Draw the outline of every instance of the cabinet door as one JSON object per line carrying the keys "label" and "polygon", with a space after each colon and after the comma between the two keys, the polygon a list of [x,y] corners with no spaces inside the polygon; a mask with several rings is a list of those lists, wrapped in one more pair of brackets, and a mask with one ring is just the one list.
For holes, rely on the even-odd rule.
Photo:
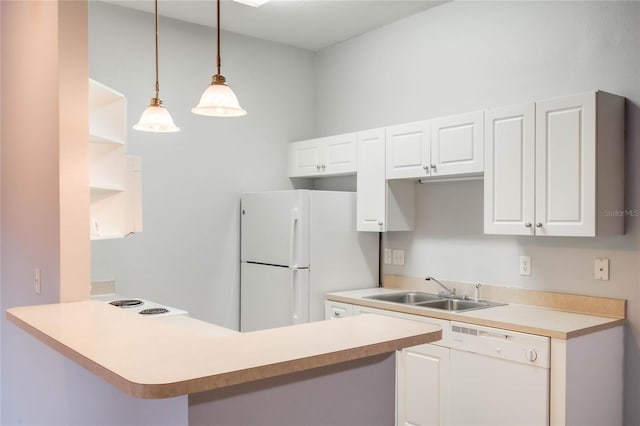
{"label": "cabinet door", "polygon": [[357,167],[357,231],[365,231],[382,232],[386,231],[386,190],[385,167],[385,129],[377,129],[357,133],[357,152],[358,156]]}
{"label": "cabinet door", "polygon": [[396,388],[397,420],[397,425],[435,425],[448,424],[448,409],[449,357],[450,349],[429,344],[426,344],[403,349],[397,353],[397,368],[396,372],[397,378]]}
{"label": "cabinet door", "polygon": [[534,103],[526,104],[488,110],[485,114],[485,160],[484,183],[484,233],[491,234],[534,235],[534,202],[535,126],[535,110]]}
{"label": "cabinet door", "polygon": [[431,120],[431,176],[442,176],[458,174],[473,174],[483,172],[484,167],[483,148],[483,111],[462,114]]}
{"label": "cabinet door", "polygon": [[322,145],[321,140],[317,139],[309,140],[291,143],[289,147],[289,177],[296,177],[315,176],[320,173],[322,161],[321,158]]}
{"label": "cabinet door", "polygon": [[429,122],[423,121],[419,122],[406,124],[389,127],[386,130],[386,179],[413,178],[429,177],[431,160],[430,149],[430,131]]}
{"label": "cabinet door", "polygon": [[321,174],[332,175],[351,174],[356,172],[356,136],[353,132],[349,134],[333,136],[322,139],[324,152],[323,159],[321,166]]}
{"label": "cabinet door", "polygon": [[536,231],[536,235],[595,236],[595,187],[596,183],[595,146],[596,124],[595,109],[595,92],[543,101],[536,103],[536,164],[535,168],[536,180]]}

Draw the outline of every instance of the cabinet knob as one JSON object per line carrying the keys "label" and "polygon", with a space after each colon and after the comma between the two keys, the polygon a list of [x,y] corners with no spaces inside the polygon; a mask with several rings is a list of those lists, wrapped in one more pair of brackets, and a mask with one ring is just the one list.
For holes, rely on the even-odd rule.
{"label": "cabinet knob", "polygon": [[436,169],[436,165],[435,164],[431,164],[430,166],[432,170],[433,168],[434,172]]}
{"label": "cabinet knob", "polygon": [[529,222],[528,222],[523,225],[527,228],[531,228],[532,226],[533,225]]}
{"label": "cabinet knob", "polygon": [[320,163],[319,165],[318,163],[316,166],[317,171],[319,171],[321,167]]}
{"label": "cabinet knob", "polygon": [[423,165],[423,169],[426,170],[430,169],[429,168],[429,165]]}
{"label": "cabinet knob", "polygon": [[378,225],[381,226],[383,225],[383,222],[382,221],[378,221]]}
{"label": "cabinet knob", "polygon": [[340,317],[340,312],[336,311],[334,311],[334,317]]}
{"label": "cabinet knob", "polygon": [[536,228],[542,228],[543,226],[543,224],[539,222],[535,224]]}
{"label": "cabinet knob", "polygon": [[326,167],[325,163],[324,165],[323,163],[321,167],[323,171],[324,171]]}

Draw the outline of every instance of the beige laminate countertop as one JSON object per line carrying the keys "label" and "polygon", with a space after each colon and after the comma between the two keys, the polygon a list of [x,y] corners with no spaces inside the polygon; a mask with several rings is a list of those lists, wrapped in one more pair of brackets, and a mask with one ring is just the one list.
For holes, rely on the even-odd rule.
{"label": "beige laminate countertop", "polygon": [[90,300],[81,302],[8,308],[7,316],[10,321],[69,358],[130,395],[141,398],[166,398],[209,390],[372,356],[441,339],[442,332],[439,326],[374,315],[355,317],[339,321],[324,321],[246,333],[240,333],[184,316],[148,318],[118,309],[102,302]]}
{"label": "beige laminate countertop", "polygon": [[399,289],[371,288],[359,290],[331,293],[326,296],[328,300],[399,312],[499,328],[520,332],[562,339],[571,338],[624,324],[624,319],[592,315],[562,311],[543,307],[518,304],[510,304],[488,308],[456,313],[368,299],[363,297],[379,294],[406,291]]}

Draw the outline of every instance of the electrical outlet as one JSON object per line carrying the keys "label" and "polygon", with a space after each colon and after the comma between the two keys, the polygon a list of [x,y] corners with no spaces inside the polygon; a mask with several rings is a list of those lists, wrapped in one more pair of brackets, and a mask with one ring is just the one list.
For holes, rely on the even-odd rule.
{"label": "electrical outlet", "polygon": [[39,268],[35,268],[34,271],[34,290],[36,294],[40,295],[41,293],[41,273]]}
{"label": "electrical outlet", "polygon": [[529,256],[520,256],[519,261],[519,267],[520,275],[526,276],[530,276],[531,274],[531,257]]}
{"label": "electrical outlet", "polygon": [[384,260],[383,258],[384,264],[391,264],[392,262],[392,250],[390,249],[386,249],[385,247],[383,254],[384,252]]}
{"label": "electrical outlet", "polygon": [[395,265],[404,265],[404,254],[405,254],[404,250],[397,249],[393,249],[395,250],[392,250],[392,258],[393,256],[392,263]]}
{"label": "electrical outlet", "polygon": [[603,258],[596,258],[594,262],[594,279],[598,280],[609,281],[609,259]]}

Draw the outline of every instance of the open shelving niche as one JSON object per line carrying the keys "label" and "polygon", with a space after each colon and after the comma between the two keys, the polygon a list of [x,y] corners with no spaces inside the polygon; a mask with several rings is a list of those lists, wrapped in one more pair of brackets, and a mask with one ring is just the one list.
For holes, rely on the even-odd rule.
{"label": "open shelving niche", "polygon": [[90,155],[90,235],[92,240],[122,238],[129,234],[142,231],[141,178],[141,159],[136,156],[126,155],[126,99],[124,95],[94,80],[89,79],[89,133]]}

